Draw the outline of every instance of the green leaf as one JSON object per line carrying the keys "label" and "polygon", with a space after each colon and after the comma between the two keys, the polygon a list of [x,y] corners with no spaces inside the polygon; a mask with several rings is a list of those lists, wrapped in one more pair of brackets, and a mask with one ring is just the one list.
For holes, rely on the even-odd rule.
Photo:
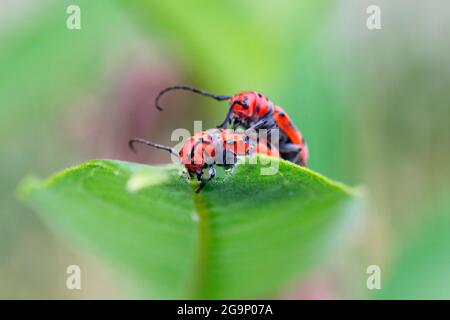
{"label": "green leaf", "polygon": [[260,175],[261,165],[241,164],[215,179],[199,195],[193,192],[196,182],[188,183],[182,174],[181,168],[175,165],[153,166],[109,160],[92,161],[64,171],[45,181],[27,178],[21,187],[22,195],[30,205],[40,212],[45,221],[59,234],[89,248],[106,257],[122,270],[126,270],[139,281],[139,286],[153,298],[251,298],[271,295],[293,281],[301,278],[333,242],[350,203],[355,199],[354,192],[342,185],[331,181],[305,168],[272,158],[260,157],[259,160],[270,160],[279,165],[279,172],[274,175]]}

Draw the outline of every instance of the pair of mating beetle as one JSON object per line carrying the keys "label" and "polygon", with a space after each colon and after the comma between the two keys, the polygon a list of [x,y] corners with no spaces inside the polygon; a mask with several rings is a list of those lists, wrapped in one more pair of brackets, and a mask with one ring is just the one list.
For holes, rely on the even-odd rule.
{"label": "pair of mating beetle", "polygon": [[[161,91],[155,99],[155,105],[158,110],[163,111],[158,102],[163,94],[173,90],[187,90],[220,101],[230,100],[230,107],[224,120],[217,128],[199,132],[189,138],[178,153],[173,148],[154,143],[143,139],[131,139],[128,144],[134,152],[134,143],[142,143],[171,153],[179,158],[190,177],[196,177],[201,183],[195,192],[199,192],[215,175],[214,165],[221,165],[226,167],[233,166],[237,160],[237,156],[249,155],[253,153],[269,155],[282,158],[302,166],[306,165],[308,158],[308,148],[302,135],[289,118],[282,108],[276,105],[263,95],[257,92],[247,91],[231,96],[216,95],[188,86],[172,86]],[[260,138],[250,139],[250,132],[259,129],[279,129],[279,140],[278,149],[271,145],[269,141]],[[247,130],[243,133],[237,133],[233,130],[226,129],[229,124],[234,129],[241,127]],[[204,176],[204,170],[208,168],[208,177]],[[226,161],[216,161],[221,158]]]}

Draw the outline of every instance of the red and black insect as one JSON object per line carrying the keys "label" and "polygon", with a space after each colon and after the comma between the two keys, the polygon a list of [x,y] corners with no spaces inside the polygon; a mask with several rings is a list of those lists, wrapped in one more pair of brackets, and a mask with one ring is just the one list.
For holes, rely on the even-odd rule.
{"label": "red and black insect", "polygon": [[279,151],[281,158],[306,167],[309,154],[307,145],[301,133],[292,122],[289,117],[283,109],[272,102],[266,97],[260,93],[252,91],[241,92],[233,96],[216,95],[188,86],[172,86],[161,91],[155,99],[155,105],[157,109],[162,110],[159,104],[159,100],[164,93],[173,90],[184,90],[189,91],[221,101],[230,100],[230,107],[224,121],[217,128],[226,128],[229,123],[235,129],[240,126],[248,128],[264,121],[264,125],[262,129],[280,129],[279,142]]}
{"label": "red and black insect", "polygon": [[[181,163],[185,168],[190,178],[195,176],[200,183],[196,191],[199,192],[216,174],[214,166],[216,165],[228,168],[234,166],[237,161],[237,156],[243,156],[253,154],[263,154],[275,157],[279,157],[279,153],[277,149],[269,144],[265,141],[251,136],[251,130],[256,130],[258,127],[253,127],[243,133],[237,133],[233,130],[229,129],[211,129],[199,132],[185,141],[181,149],[178,153],[172,148],[145,140],[136,138],[129,141],[129,146],[135,153],[134,143],[141,143],[163,150],[167,151],[179,158]],[[208,177],[203,176],[206,169],[208,172]]]}

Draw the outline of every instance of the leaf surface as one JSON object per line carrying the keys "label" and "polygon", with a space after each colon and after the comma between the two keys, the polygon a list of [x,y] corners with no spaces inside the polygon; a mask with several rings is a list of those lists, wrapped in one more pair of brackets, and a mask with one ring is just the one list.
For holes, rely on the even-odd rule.
{"label": "leaf surface", "polygon": [[333,242],[341,221],[355,197],[353,191],[318,174],[285,161],[260,156],[259,161],[270,160],[279,165],[279,173],[272,175],[260,175],[263,165],[241,164],[214,180],[199,195],[193,192],[195,182],[189,184],[182,174],[180,167],[175,165],[153,166],[109,160],[95,160],[64,171],[43,182],[29,177],[23,182],[21,190],[26,200],[58,234],[86,247],[107,258],[121,270],[125,270],[139,281],[139,287],[149,293],[149,297],[166,298],[251,298],[268,296],[305,274],[311,266]]}

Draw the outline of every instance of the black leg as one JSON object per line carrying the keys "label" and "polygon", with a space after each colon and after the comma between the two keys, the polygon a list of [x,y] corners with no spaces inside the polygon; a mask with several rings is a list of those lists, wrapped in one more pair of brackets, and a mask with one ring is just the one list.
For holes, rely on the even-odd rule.
{"label": "black leg", "polygon": [[267,124],[267,122],[266,120],[262,120],[253,124],[247,129],[245,130],[244,135],[244,136],[248,143],[249,134],[253,131],[255,131],[263,127]]}
{"label": "black leg", "polygon": [[292,162],[303,166],[302,162],[301,164],[300,161],[300,152],[298,152],[295,156],[295,157]]}
{"label": "black leg", "polygon": [[197,173],[197,178],[200,182],[200,184],[196,190],[195,192],[198,193],[204,188],[206,184],[214,178],[216,173],[214,166],[210,166],[208,170],[209,174],[209,177],[205,179],[204,177],[203,179],[203,172],[199,173]]}
{"label": "black leg", "polygon": [[222,123],[216,126],[216,127],[220,129],[224,129],[226,128],[228,123],[228,119],[226,118]]}
{"label": "black leg", "polygon": [[231,118],[232,108],[230,107],[225,118],[223,122],[217,126],[217,128],[224,129],[225,129],[230,121],[231,124]]}
{"label": "black leg", "polygon": [[284,153],[296,152],[300,152],[302,149],[302,147],[300,145],[291,143],[286,143],[282,145],[280,145],[279,152]]}
{"label": "black leg", "polygon": [[257,130],[266,126],[267,124],[267,120],[263,119],[264,120],[261,120],[252,125],[248,130]]}

